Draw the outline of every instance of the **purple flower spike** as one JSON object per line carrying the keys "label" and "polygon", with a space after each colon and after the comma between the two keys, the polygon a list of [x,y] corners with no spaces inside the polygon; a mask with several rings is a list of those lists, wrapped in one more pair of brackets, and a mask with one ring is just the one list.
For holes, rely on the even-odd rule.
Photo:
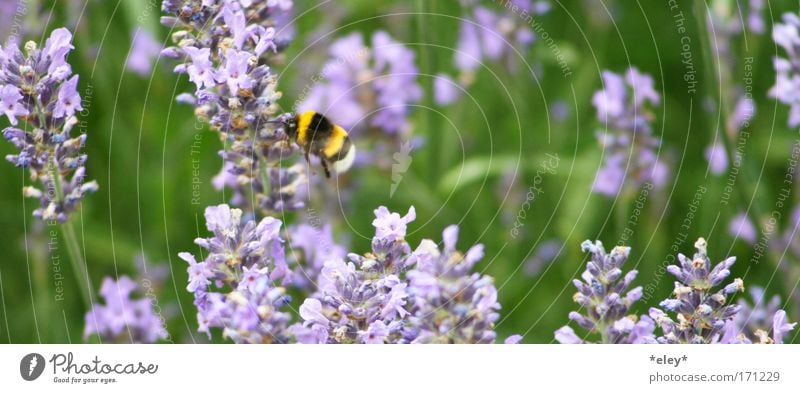
{"label": "purple flower spike", "polygon": [[32,178],[40,182],[41,188],[30,186],[23,189],[24,196],[39,199],[41,206],[34,211],[34,216],[43,220],[61,223],[66,222],[85,196],[96,191],[98,187],[95,181],[85,182],[85,164],[88,157],[80,152],[88,138],[85,133],[73,138],[70,133],[79,120],[74,116],[83,109],[78,91],[79,75],[72,75],[71,66],[65,61],[72,48],[72,34],[66,29],[60,28],[53,31],[41,50],[33,40],[25,44],[25,56],[13,41],[0,49],[0,111],[15,127],[21,119],[28,125],[20,128],[10,127],[3,130],[2,136],[16,147],[20,153],[6,156],[7,160],[16,166],[30,170]]}
{"label": "purple flower spike", "polygon": [[331,225],[327,224],[318,227],[315,221],[313,225],[305,224],[297,225],[289,228],[291,245],[293,249],[293,254],[301,255],[299,265],[299,272],[295,276],[295,285],[305,288],[311,288],[317,281],[326,261],[331,260],[338,260],[346,258],[346,250],[342,247],[334,242]]}
{"label": "purple flower spike", "polygon": [[660,95],[654,88],[654,80],[650,75],[644,74],[631,67],[624,76],[605,70],[602,75],[603,89],[596,92],[591,101],[596,109],[598,120],[605,125],[605,130],[598,131],[598,139],[604,151],[604,163],[596,175],[593,186],[593,191],[612,197],[629,189],[624,186],[638,188],[650,183],[651,187],[659,188],[665,184],[667,173],[665,165],[658,157],[657,153],[661,142],[652,135],[652,125],[653,116],[648,107],[660,104]]}
{"label": "purple flower spike", "polygon": [[[188,263],[189,283],[186,289],[194,294],[200,332],[211,334],[210,328],[221,328],[224,336],[238,343],[284,343],[289,341],[287,328],[290,317],[283,309],[290,301],[285,289],[277,284],[279,279],[283,283],[290,283],[293,272],[289,272],[285,257],[284,241],[280,236],[281,222],[271,217],[266,217],[258,223],[243,217],[242,211],[223,205],[207,207],[205,214],[206,224],[213,237],[196,239],[195,243],[207,251],[207,255],[204,261],[198,263],[192,253],[179,253],[180,257]],[[213,291],[214,287],[225,292]]]}
{"label": "purple flower spike", "polygon": [[742,280],[737,278],[716,293],[712,290],[722,284],[730,274],[730,269],[736,260],[736,257],[730,257],[714,266],[707,255],[707,242],[701,237],[695,244],[697,251],[691,259],[681,254],[677,255],[681,265],[670,265],[667,270],[679,280],[675,282],[674,297],[661,302],[660,306],[676,315],[675,320],[662,310],[655,308],[650,308],[650,316],[662,330],[663,336],[657,337],[658,343],[711,343],[720,342],[725,333],[725,327],[739,312],[740,306],[729,303],[728,295],[743,291],[744,287]]}
{"label": "purple flower spike", "polygon": [[773,319],[773,341],[778,344],[783,343],[783,336],[790,331],[794,329],[796,323],[788,323],[786,312],[783,310],[779,310],[774,314]]}
{"label": "purple flower spike", "polygon": [[[630,285],[638,273],[635,269],[623,275],[622,265],[629,259],[630,247],[617,246],[608,254],[600,241],[593,242],[586,240],[580,247],[592,255],[582,276],[582,281],[577,279],[572,282],[579,291],[572,297],[584,310],[585,314],[571,312],[568,318],[591,333],[600,333],[601,343],[655,343],[653,332],[655,327],[652,320],[644,316],[640,319],[633,315],[629,315],[631,305],[642,297],[642,287],[637,287],[630,289]],[[585,339],[579,338],[569,326],[564,326],[555,333],[556,340],[565,344],[585,343]]]}
{"label": "purple flower spike", "polygon": [[[225,146],[219,153],[223,160],[222,172],[213,182],[219,188],[231,188],[234,193],[230,203],[251,213],[258,211],[268,215],[301,209],[305,204],[301,190],[307,182],[305,164],[298,146],[289,138],[284,127],[293,115],[281,113],[277,102],[282,95],[278,88],[277,75],[269,66],[289,42],[279,28],[284,22],[292,5],[292,1],[164,0],[161,8],[168,16],[162,17],[162,23],[178,30],[172,36],[175,45],[160,51],[163,56],[182,61],[173,71],[187,75],[196,88],[193,94],[184,93],[178,96],[179,102],[194,106],[196,116],[220,134]],[[284,165],[293,160],[295,165]]]}
{"label": "purple flower spike", "polygon": [[138,289],[138,285],[126,276],[122,276],[116,281],[109,277],[104,279],[99,295],[105,300],[105,304],[96,304],[85,316],[84,340],[95,333],[104,341],[119,343],[153,343],[161,339],[166,339],[168,335],[163,322],[153,309],[151,300],[147,298],[136,300],[131,298],[132,293]]}
{"label": "purple flower spike", "polygon": [[739,311],[733,319],[726,322],[724,334],[720,340],[721,343],[749,344],[754,343],[764,344],[783,343],[784,335],[793,329],[796,324],[788,322],[786,312],[780,309],[781,301],[780,297],[776,295],[767,301],[764,288],[759,287],[752,287],[749,291],[751,301],[740,299],[738,303]]}
{"label": "purple flower spike", "polygon": [[518,67],[519,57],[526,54],[537,37],[530,25],[535,18],[550,11],[550,4],[545,1],[516,0],[512,2],[515,9],[511,11],[510,4],[502,10],[506,12],[497,12],[483,6],[474,1],[465,2],[469,6],[465,19],[461,23],[454,61],[456,67],[462,72],[461,79],[470,83],[474,78],[474,73],[481,67],[487,67],[486,63],[501,61],[509,68],[513,69]]}
{"label": "purple flower spike", "polygon": [[325,113],[333,121],[347,129],[357,131],[370,127],[392,135],[408,132],[408,117],[412,108],[421,100],[423,92],[417,81],[418,70],[415,64],[415,54],[401,43],[396,41],[385,32],[379,31],[372,35],[371,47],[366,46],[362,34],[355,33],[339,39],[331,45],[330,53],[331,59],[323,68],[322,75],[325,80],[313,86],[298,107],[298,111],[315,110]]}
{"label": "purple flower spike", "polygon": [[783,23],[776,23],[773,28],[773,38],[776,44],[785,50],[788,58],[774,57],[774,67],[777,75],[775,85],[769,90],[769,96],[776,99],[785,105],[789,106],[789,113],[788,126],[797,127],[800,123],[800,87],[800,18],[795,14],[787,13],[782,16]]}
{"label": "purple flower spike", "polygon": [[[407,224],[416,218],[413,206],[405,216],[391,212],[383,206],[375,210],[376,218],[373,223],[376,229],[372,252],[361,255],[350,253],[346,259],[334,258],[325,261],[317,283],[319,291],[301,305],[300,315],[304,322],[289,327],[297,342],[304,343],[491,343],[497,341],[494,329],[500,307],[492,278],[471,272],[472,267],[483,257],[483,248],[479,245],[473,246],[465,254],[456,250],[458,227],[450,226],[443,233],[443,249],[431,240],[423,240],[414,252],[405,239]],[[505,342],[516,343],[522,338],[513,335]]]}
{"label": "purple flower spike", "polygon": [[132,47],[126,65],[126,69],[144,77],[151,73],[153,60],[158,56],[162,49],[161,45],[153,36],[150,32],[144,29],[137,29],[133,34],[133,38]]}
{"label": "purple flower spike", "polygon": [[434,82],[434,98],[436,103],[440,105],[451,105],[459,99],[462,93],[461,87],[447,75],[441,73],[436,75]]}
{"label": "purple flower spike", "polygon": [[728,161],[727,154],[720,140],[710,146],[705,150],[704,154],[709,163],[710,172],[716,175],[723,174],[728,168]]}
{"label": "purple flower spike", "polygon": [[[470,272],[477,261],[483,257],[483,245],[473,245],[464,255],[455,249],[458,233],[458,227],[450,226],[443,231],[444,247],[441,251],[432,241],[423,241],[411,255],[416,264],[414,269],[408,272],[409,290],[413,297],[413,304],[410,331],[417,336],[410,341],[420,343],[493,343],[496,339],[494,324],[499,318],[500,305],[497,300],[497,292],[492,277]],[[517,339],[510,338],[512,343]],[[407,334],[407,338],[413,338]]]}

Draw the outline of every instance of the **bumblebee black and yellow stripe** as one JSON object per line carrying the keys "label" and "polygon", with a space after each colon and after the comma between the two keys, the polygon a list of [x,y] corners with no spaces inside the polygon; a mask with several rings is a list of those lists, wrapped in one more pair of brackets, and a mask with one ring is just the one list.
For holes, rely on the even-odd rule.
{"label": "bumblebee black and yellow stripe", "polygon": [[313,154],[320,157],[327,176],[330,176],[328,168],[330,164],[339,172],[345,171],[351,166],[355,153],[355,149],[345,129],[333,123],[323,115],[315,111],[306,111],[296,116],[294,125],[289,131],[289,135],[296,139],[297,144],[304,148],[306,154]]}
{"label": "bumblebee black and yellow stripe", "polygon": [[311,124],[314,116],[319,115],[313,111],[307,111],[297,116],[297,132],[295,137],[297,141],[301,146],[306,146],[308,139],[308,131]]}
{"label": "bumblebee black and yellow stripe", "polygon": [[[326,158],[332,159],[338,156],[345,146],[345,142],[349,141],[348,133],[342,128],[338,126],[334,126],[331,134],[329,138],[328,142],[325,146],[323,152]],[[344,151],[342,153],[346,154],[348,152]]]}

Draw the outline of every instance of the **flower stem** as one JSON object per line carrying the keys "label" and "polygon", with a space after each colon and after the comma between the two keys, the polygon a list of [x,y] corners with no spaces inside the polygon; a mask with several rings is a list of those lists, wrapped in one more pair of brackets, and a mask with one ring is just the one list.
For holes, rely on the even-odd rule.
{"label": "flower stem", "polygon": [[92,304],[90,296],[90,283],[88,273],[84,259],[81,252],[80,246],[71,220],[60,225],[61,232],[66,245],[67,250],[74,274],[76,275],[77,282],[80,289],[82,299],[88,310]]}
{"label": "flower stem", "polygon": [[601,343],[604,344],[613,344],[609,339],[607,332],[607,327],[605,324],[598,321],[597,323],[596,321],[595,329],[597,329],[601,336]]}
{"label": "flower stem", "polygon": [[[54,298],[52,296],[51,288],[48,281],[50,265],[49,266],[48,242],[44,236],[45,227],[36,227],[34,226],[25,240],[26,248],[29,248],[29,253],[33,268],[33,282],[36,299],[36,307],[37,319],[41,315],[51,315],[55,310]],[[64,338],[58,336],[55,330],[55,326],[45,324],[45,326],[41,326],[36,330],[40,333],[44,330],[42,342],[56,342]]]}
{"label": "flower stem", "polygon": [[[430,13],[434,13],[435,2],[421,0],[417,0],[415,9],[418,13],[416,16],[416,25],[417,42],[424,43],[419,48],[419,57],[420,73],[424,75],[434,75],[436,63],[436,51],[431,49],[430,45],[434,43],[431,37],[435,36],[436,25],[432,23]],[[441,171],[442,154],[441,153],[442,137],[441,132],[433,132],[427,138],[426,145],[430,152],[429,161],[427,171],[430,179],[434,181],[439,178]],[[435,120],[432,115],[432,111],[428,109],[420,111],[422,119],[421,124],[429,130],[433,130],[437,129]],[[433,108],[432,94],[425,94],[420,104],[425,108]],[[433,93],[433,83],[426,83],[431,93]],[[430,78],[425,82],[432,82]]]}
{"label": "flower stem", "polygon": [[[67,221],[59,224],[62,235],[72,267],[72,269],[76,277],[84,305],[89,309],[91,306],[90,289],[90,285],[88,273],[86,266],[74,228],[71,218],[67,218]],[[64,202],[63,181],[60,168],[53,152],[51,155],[51,174],[56,194],[59,201]]]}

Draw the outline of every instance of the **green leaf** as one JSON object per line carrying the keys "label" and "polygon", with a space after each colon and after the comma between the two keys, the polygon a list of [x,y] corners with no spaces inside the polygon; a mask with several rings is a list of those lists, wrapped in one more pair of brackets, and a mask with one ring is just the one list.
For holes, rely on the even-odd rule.
{"label": "green leaf", "polygon": [[494,155],[469,158],[458,165],[447,170],[440,180],[438,190],[443,193],[448,193],[456,191],[468,185],[481,181],[485,178],[499,175],[508,170],[512,170],[517,167],[522,165],[515,156],[507,155]]}

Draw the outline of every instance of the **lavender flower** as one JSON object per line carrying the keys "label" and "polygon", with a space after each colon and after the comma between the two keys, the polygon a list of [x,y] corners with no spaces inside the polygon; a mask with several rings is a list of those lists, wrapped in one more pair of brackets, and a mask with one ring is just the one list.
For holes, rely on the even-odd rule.
{"label": "lavender flower", "polygon": [[751,119],[756,115],[756,107],[753,98],[750,96],[745,95],[739,91],[737,91],[738,97],[732,113],[730,114],[727,125],[728,129],[734,131],[737,135],[740,130],[749,127]]}
{"label": "lavender flower", "polygon": [[787,54],[787,58],[774,57],[774,67],[777,73],[775,85],[769,90],[769,96],[790,107],[788,123],[790,127],[797,127],[800,123],[800,95],[796,92],[800,91],[800,47],[800,18],[797,14],[787,13],[782,16],[783,23],[776,23],[773,28],[773,38],[777,45],[783,48]]}
{"label": "lavender flower", "polygon": [[[653,333],[655,326],[653,320],[646,316],[638,318],[634,315],[629,315],[631,305],[642,297],[642,287],[628,288],[638,273],[635,269],[623,275],[622,266],[629,257],[630,247],[617,246],[608,254],[599,240],[593,243],[588,240],[582,244],[582,249],[591,253],[591,258],[582,276],[583,281],[575,279],[573,283],[579,291],[572,298],[585,309],[585,314],[570,311],[569,318],[591,333],[599,333],[603,343],[655,343]],[[565,344],[585,343],[585,339],[580,338],[568,325],[556,330],[555,339]]]}
{"label": "lavender flower", "polygon": [[739,213],[730,222],[728,231],[735,239],[741,239],[750,244],[755,244],[757,235],[757,230],[749,218],[746,213]]}
{"label": "lavender flower", "polygon": [[442,106],[451,105],[459,99],[462,93],[461,87],[446,74],[441,73],[436,75],[434,82],[434,99],[437,104]]}
{"label": "lavender flower", "polygon": [[422,96],[422,90],[417,81],[418,70],[415,64],[415,53],[391,38],[387,32],[379,31],[373,34],[371,42],[372,48],[367,47],[361,34],[355,33],[339,39],[330,46],[330,61],[324,66],[322,75],[325,79],[312,87],[303,101],[296,109],[300,112],[311,109],[322,111],[334,121],[346,128],[358,132],[360,123],[364,122],[366,127],[370,127],[392,135],[409,131],[407,119],[410,112],[410,108],[419,102]]}
{"label": "lavender flower", "polygon": [[292,226],[289,230],[290,234],[289,239],[295,254],[303,255],[298,260],[299,271],[295,276],[294,284],[303,288],[309,288],[317,282],[326,261],[333,260],[340,260],[346,258],[346,250],[334,242],[331,225],[315,221],[310,224],[303,224]]}
{"label": "lavender flower", "polygon": [[[800,206],[793,209],[784,228],[778,228],[773,225],[765,226],[763,234],[744,213],[740,213],[731,220],[728,231],[731,236],[742,240],[751,245],[756,246],[756,251],[760,256],[765,252],[772,252],[772,257],[780,262],[777,266],[789,287],[793,286],[797,279],[797,271],[791,267],[800,259],[800,220]],[[800,301],[800,293],[793,291],[791,301],[796,302]]]}
{"label": "lavender flower", "polygon": [[[41,38],[48,24],[54,20],[54,9],[39,2],[31,2],[27,0],[5,0],[0,3],[0,42],[6,42],[9,40],[18,40],[22,37],[32,37]],[[75,21],[68,11],[67,20],[63,22],[65,26],[75,26]],[[76,0],[74,1],[68,1],[68,7],[73,8],[78,3],[84,4]]]}
{"label": "lavender flower", "polygon": [[67,29],[60,28],[53,31],[42,49],[33,40],[25,44],[25,54],[12,42],[0,48],[0,108],[13,126],[17,126],[20,119],[28,123],[24,128],[10,127],[3,130],[3,136],[19,149],[19,153],[6,156],[7,160],[19,167],[28,169],[31,173],[31,179],[40,181],[43,190],[29,185],[22,190],[25,196],[39,199],[42,206],[34,211],[34,216],[47,221],[67,222],[70,214],[75,211],[86,194],[95,192],[99,186],[93,181],[84,183],[86,155],[80,152],[86,141],[87,136],[83,134],[73,138],[70,133],[78,121],[74,114],[82,110],[81,98],[77,91],[78,76],[73,74],[65,58],[73,48],[71,43],[72,35]]}
{"label": "lavender flower", "polygon": [[713,267],[707,253],[707,244],[704,238],[700,238],[694,243],[697,251],[691,260],[682,254],[677,254],[681,265],[671,265],[666,269],[679,280],[675,282],[674,298],[668,299],[660,303],[661,307],[676,314],[676,319],[671,318],[667,313],[657,308],[651,308],[649,314],[661,329],[664,335],[656,339],[661,343],[712,343],[719,342],[726,324],[736,316],[740,309],[738,305],[730,304],[728,296],[744,289],[742,280],[738,278],[714,293],[714,288],[722,284],[730,274],[730,268],[736,261],[736,257],[730,257]]}
{"label": "lavender flower", "polygon": [[6,41],[10,34],[12,34],[15,18],[20,20],[18,10],[19,4],[19,0],[9,0],[0,3],[0,41]]}
{"label": "lavender flower", "polygon": [[403,320],[409,313],[407,309],[408,284],[400,278],[408,268],[410,248],[404,239],[407,224],[415,218],[413,206],[405,218],[382,207],[375,210],[376,218],[373,224],[376,229],[376,235],[373,239],[373,252],[364,255],[348,254],[347,260],[331,259],[326,261],[319,277],[318,294],[304,301],[299,311],[304,322],[290,328],[300,343],[404,343]]}
{"label": "lavender flower", "polygon": [[708,15],[708,25],[710,31],[716,38],[715,42],[719,43],[717,50],[721,50],[720,46],[724,46],[724,51],[728,51],[730,43],[728,38],[737,34],[741,34],[746,31],[757,34],[764,34],[766,25],[763,16],[764,4],[764,0],[748,0],[746,5],[740,3],[723,0],[711,0]]}
{"label": "lavender flower", "polygon": [[646,183],[652,183],[657,189],[666,182],[667,168],[656,155],[661,142],[652,135],[652,114],[648,109],[648,105],[658,105],[660,101],[659,93],[654,90],[654,82],[651,76],[641,73],[635,68],[629,68],[624,77],[609,71],[603,71],[604,88],[594,94],[592,101],[597,111],[598,120],[605,123],[606,131],[597,135],[604,150],[605,159],[603,166],[596,175],[593,186],[593,191],[612,197],[627,190],[623,186],[628,183],[631,188],[637,188]]}
{"label": "lavender flower", "polygon": [[84,340],[96,333],[103,341],[109,341],[119,343],[153,343],[161,339],[167,339],[168,333],[160,318],[153,310],[151,300],[146,298],[137,300],[131,298],[132,293],[138,289],[138,285],[127,276],[121,276],[118,281],[106,276],[100,290],[100,296],[105,300],[105,304],[95,304],[85,316]]}
{"label": "lavender flower", "polygon": [[570,114],[570,108],[564,100],[556,100],[551,104],[549,109],[550,115],[554,120],[558,122],[562,122],[567,119]]}
{"label": "lavender flower", "polygon": [[[221,176],[215,185],[234,188],[234,198],[231,202],[250,211],[259,210],[266,213],[301,209],[304,205],[301,190],[307,181],[298,146],[291,141],[281,125],[290,119],[291,114],[280,114],[277,101],[282,95],[277,86],[277,77],[269,66],[278,52],[288,44],[278,33],[275,27],[279,19],[291,8],[292,2],[287,0],[265,2],[210,0],[164,0],[162,9],[170,16],[162,17],[162,23],[178,30],[172,37],[176,45],[162,50],[163,55],[184,61],[175,68],[175,72],[188,75],[197,88],[194,94],[183,94],[177,98],[180,102],[193,105],[197,116],[219,132],[225,145],[220,154],[224,162]],[[285,161],[293,161],[292,165],[284,165]]]}
{"label": "lavender flower", "polygon": [[[729,136],[737,136],[741,130],[749,127],[751,120],[755,114],[756,110],[752,97],[743,95],[735,88],[730,88],[738,98],[733,110],[728,116],[726,124],[726,131]],[[720,175],[724,173],[728,170],[730,158],[721,139],[722,135],[716,135],[714,141],[704,150],[704,155],[709,165],[710,172],[715,175]]]}
{"label": "lavender flower", "polygon": [[[498,312],[501,307],[497,300],[498,295],[492,277],[470,272],[476,263],[484,257],[483,245],[474,245],[464,254],[456,250],[458,227],[452,224],[443,231],[443,249],[440,251],[436,244],[429,240],[424,240],[411,255],[415,268],[408,272],[409,285],[408,292],[413,299],[409,327],[406,337],[415,343],[493,343],[497,337],[493,327],[499,316]],[[515,343],[520,338],[510,338]]]}
{"label": "lavender flower", "polygon": [[556,258],[560,253],[563,247],[563,243],[560,241],[553,238],[542,243],[537,247],[533,256],[525,262],[524,269],[525,274],[531,277],[537,276],[544,267],[554,262]]}
{"label": "lavender flower", "polygon": [[727,154],[720,140],[705,149],[704,154],[709,163],[709,168],[712,174],[719,175],[725,172],[728,167],[728,161]]}
{"label": "lavender flower", "polygon": [[478,5],[476,1],[465,1],[468,10],[464,20],[460,24],[459,36],[454,61],[457,68],[463,72],[459,79],[467,86],[473,82],[475,72],[484,62],[505,61],[509,67],[513,67],[520,52],[524,56],[536,39],[536,35],[530,27],[534,17],[547,13],[551,5],[545,1],[516,0],[511,2],[514,8],[505,7],[504,13],[493,11],[485,7]]}
{"label": "lavender flower", "polygon": [[[469,272],[483,256],[483,246],[475,245],[465,255],[455,250],[458,228],[453,225],[444,230],[444,249],[440,251],[436,243],[425,239],[413,253],[405,238],[408,224],[416,218],[413,206],[404,217],[381,206],[375,210],[376,219],[372,222],[377,231],[372,241],[372,252],[362,255],[348,254],[347,259],[330,259],[325,262],[320,276],[318,293],[305,301],[299,310],[303,323],[292,325],[291,330],[299,343],[490,343],[495,341],[494,323],[498,318],[497,292],[490,277]],[[512,343],[520,341],[521,336],[511,336],[505,342]]]}
{"label": "lavender flower", "polygon": [[[258,222],[244,220],[242,211],[223,204],[206,208],[205,214],[207,229],[215,235],[210,238],[199,238],[194,241],[208,253],[204,261],[198,262],[192,254],[184,252],[178,255],[188,263],[189,282],[186,289],[194,294],[199,326],[198,331],[211,335],[210,328],[222,328],[224,336],[238,343],[288,343],[286,331],[290,316],[281,309],[289,303],[290,299],[283,287],[276,284],[279,279],[285,284],[291,281],[291,274],[286,263],[284,242],[279,235],[282,222],[269,216]],[[212,291],[214,287],[224,290],[220,292]]]}
{"label": "lavender flower", "polygon": [[141,76],[145,76],[149,75],[152,69],[153,60],[158,56],[162,48],[161,44],[155,40],[153,36],[149,31],[142,29],[137,29],[133,34],[132,47],[126,65],[127,69]]}
{"label": "lavender flower", "polygon": [[785,311],[780,309],[781,300],[779,296],[774,296],[767,302],[765,298],[764,288],[759,287],[751,287],[750,292],[752,304],[741,298],[738,303],[740,310],[732,320],[726,322],[724,334],[720,341],[724,343],[782,343],[784,334],[792,330],[797,323],[789,323]]}
{"label": "lavender flower", "polygon": [[766,29],[766,24],[764,20],[763,14],[764,6],[764,0],[750,0],[749,4],[747,20],[747,25],[749,29],[755,33],[760,34],[764,33]]}

